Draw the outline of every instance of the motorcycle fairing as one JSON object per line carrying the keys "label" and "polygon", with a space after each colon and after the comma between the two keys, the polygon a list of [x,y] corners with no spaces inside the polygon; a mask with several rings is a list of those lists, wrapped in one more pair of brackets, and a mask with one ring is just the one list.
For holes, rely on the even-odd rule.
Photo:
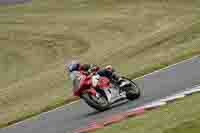
{"label": "motorcycle fairing", "polygon": [[121,99],[126,98],[126,93],[125,92],[119,93],[119,89],[112,87],[113,88],[109,88],[103,89],[103,90],[109,102],[109,103],[113,103]]}
{"label": "motorcycle fairing", "polygon": [[112,86],[109,79],[106,77],[100,77],[98,81],[97,87],[103,89],[111,88]]}

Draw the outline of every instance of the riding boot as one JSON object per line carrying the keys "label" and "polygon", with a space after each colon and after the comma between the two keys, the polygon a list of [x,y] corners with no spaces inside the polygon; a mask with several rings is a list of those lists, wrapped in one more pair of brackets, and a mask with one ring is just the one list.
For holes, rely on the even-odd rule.
{"label": "riding boot", "polygon": [[122,88],[126,85],[130,83],[131,82],[128,82],[115,73],[112,74],[114,75],[112,75],[114,80],[117,84],[117,86],[118,84],[120,88]]}
{"label": "riding boot", "polygon": [[121,77],[115,73],[113,73],[112,78],[118,85],[121,85],[122,81],[123,81]]}

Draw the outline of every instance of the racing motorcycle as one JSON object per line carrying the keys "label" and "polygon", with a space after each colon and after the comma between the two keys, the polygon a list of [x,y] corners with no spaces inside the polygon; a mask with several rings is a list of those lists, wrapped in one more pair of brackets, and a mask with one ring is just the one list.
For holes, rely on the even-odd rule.
{"label": "racing motorcycle", "polygon": [[[85,101],[89,106],[99,111],[103,111],[109,109],[112,104],[124,99],[133,100],[137,99],[140,95],[140,89],[135,82],[125,77],[122,77],[123,83],[124,84],[120,85],[114,81],[112,81],[106,77],[102,77],[96,74],[92,74],[88,75],[81,74],[82,75],[76,76],[80,78],[75,78],[73,82],[74,85],[76,89],[74,89],[74,95],[79,97]],[[76,74],[80,74],[80,73],[77,72]]]}

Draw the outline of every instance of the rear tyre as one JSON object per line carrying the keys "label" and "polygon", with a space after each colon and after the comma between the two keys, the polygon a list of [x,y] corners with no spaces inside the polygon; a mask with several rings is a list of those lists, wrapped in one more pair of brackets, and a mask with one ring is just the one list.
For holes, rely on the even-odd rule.
{"label": "rear tyre", "polygon": [[124,80],[127,80],[131,83],[129,84],[123,88],[125,90],[127,99],[130,100],[134,100],[138,98],[139,98],[141,93],[140,94],[140,89],[136,83],[131,80],[127,78],[123,77]]}
{"label": "rear tyre", "polygon": [[104,111],[108,109],[109,109],[109,103],[106,98],[102,96],[98,98],[95,96],[88,94],[90,93],[85,93],[83,94],[82,94],[81,98],[84,99],[85,102],[91,107],[99,111]]}

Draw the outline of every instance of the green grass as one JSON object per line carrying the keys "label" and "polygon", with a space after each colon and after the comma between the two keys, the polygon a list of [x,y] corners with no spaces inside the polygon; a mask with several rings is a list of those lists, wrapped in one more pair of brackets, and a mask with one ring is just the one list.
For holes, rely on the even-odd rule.
{"label": "green grass", "polygon": [[197,133],[200,129],[199,124],[200,126],[200,119],[198,118],[196,119],[187,121],[177,126],[177,127],[166,130],[164,133],[185,133],[186,132]]}
{"label": "green grass", "polygon": [[200,2],[197,0],[186,1],[188,0],[170,0],[166,1],[158,0],[98,0],[59,0],[59,2],[55,0],[49,0],[43,1],[39,0],[35,0],[31,3],[20,5],[0,6],[0,23],[0,115],[0,125],[7,125],[63,104],[71,97],[71,84],[64,70],[64,61],[77,56],[82,62],[95,63],[104,66],[111,63],[119,72],[132,78],[137,77],[190,57],[200,54],[200,23],[199,8]]}
{"label": "green grass", "polygon": [[98,130],[94,133],[108,133],[112,132],[129,133],[135,132],[140,133],[147,133],[145,132],[152,133],[188,133],[186,132],[194,133],[198,133],[200,129],[200,121],[199,112],[200,114],[199,94],[195,94],[195,95],[188,97],[187,97],[183,99],[159,108],[145,113],[144,115],[135,117],[136,118],[130,118],[121,122],[121,123],[114,124],[103,129]]}

